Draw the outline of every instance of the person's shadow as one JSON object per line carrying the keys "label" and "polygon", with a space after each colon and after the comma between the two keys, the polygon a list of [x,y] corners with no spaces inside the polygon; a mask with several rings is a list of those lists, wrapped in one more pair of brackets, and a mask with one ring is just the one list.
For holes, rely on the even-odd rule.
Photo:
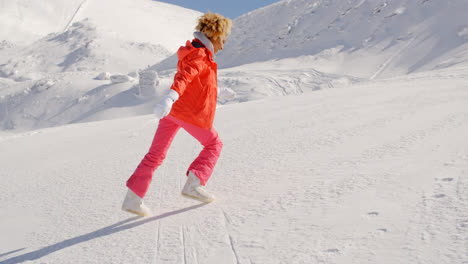
{"label": "person's shadow", "polygon": [[[174,215],[186,212],[206,205],[206,202],[201,204],[195,205],[185,208],[170,212],[168,212],[158,216],[149,217],[137,222],[129,223],[135,220],[143,218],[137,216],[125,220],[101,229],[97,230],[93,232],[69,239],[63,241],[43,248],[38,250],[23,254],[0,262],[2,264],[12,264],[19,263],[27,261],[36,260],[42,257],[65,248],[73,246],[80,243],[86,242],[93,239],[106,236],[129,229],[154,221],[158,220]],[[5,255],[20,251],[25,249],[20,249],[4,254],[0,254],[0,256],[5,256]]]}

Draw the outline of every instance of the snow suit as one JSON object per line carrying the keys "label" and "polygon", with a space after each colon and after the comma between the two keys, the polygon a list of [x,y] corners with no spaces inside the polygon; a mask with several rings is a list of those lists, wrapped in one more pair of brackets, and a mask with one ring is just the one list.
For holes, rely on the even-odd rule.
{"label": "snow suit", "polygon": [[177,67],[177,72],[174,78],[174,82],[171,88],[179,94],[179,98],[173,105],[169,115],[161,119],[150,149],[127,182],[127,187],[143,199],[151,182],[154,171],[162,164],[170,145],[178,130],[182,127],[205,147],[187,170],[193,172],[200,180],[201,184],[205,185],[212,173],[222,148],[222,142],[213,126],[217,97],[217,65],[213,59],[211,42],[204,35],[187,42],[185,46],[180,47],[177,53],[179,60]]}

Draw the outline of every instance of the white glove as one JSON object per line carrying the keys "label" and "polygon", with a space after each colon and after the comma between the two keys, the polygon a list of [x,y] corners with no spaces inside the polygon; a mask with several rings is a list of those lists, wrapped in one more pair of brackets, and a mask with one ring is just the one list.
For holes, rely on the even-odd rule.
{"label": "white glove", "polygon": [[236,98],[236,94],[232,89],[224,87],[220,88],[218,88],[218,97],[225,100],[232,100]]}
{"label": "white glove", "polygon": [[166,116],[168,115],[171,110],[173,103],[178,100],[179,96],[179,94],[174,90],[170,89],[167,95],[155,106],[154,111],[155,116],[159,119],[161,119]]}

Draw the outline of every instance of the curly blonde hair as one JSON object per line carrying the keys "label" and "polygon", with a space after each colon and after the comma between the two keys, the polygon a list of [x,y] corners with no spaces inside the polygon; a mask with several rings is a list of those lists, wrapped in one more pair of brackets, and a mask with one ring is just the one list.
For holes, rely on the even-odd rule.
{"label": "curly blonde hair", "polygon": [[198,24],[195,29],[203,33],[212,40],[216,40],[220,37],[226,37],[231,33],[232,19],[226,18],[221,15],[217,13],[212,13],[210,12],[205,14],[198,19]]}

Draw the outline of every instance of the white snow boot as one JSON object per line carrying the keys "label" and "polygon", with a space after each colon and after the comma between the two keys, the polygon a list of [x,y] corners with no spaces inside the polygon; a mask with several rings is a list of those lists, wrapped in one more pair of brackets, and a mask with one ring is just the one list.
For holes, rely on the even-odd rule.
{"label": "white snow boot", "polygon": [[122,210],[138,215],[143,216],[147,216],[151,215],[151,210],[143,203],[143,199],[136,194],[130,189],[128,189],[128,191],[122,205]]}
{"label": "white snow boot", "polygon": [[194,173],[190,171],[188,174],[187,181],[182,191],[182,194],[188,197],[207,203],[209,203],[215,200],[215,197],[207,192],[202,185],[201,186],[200,180]]}

